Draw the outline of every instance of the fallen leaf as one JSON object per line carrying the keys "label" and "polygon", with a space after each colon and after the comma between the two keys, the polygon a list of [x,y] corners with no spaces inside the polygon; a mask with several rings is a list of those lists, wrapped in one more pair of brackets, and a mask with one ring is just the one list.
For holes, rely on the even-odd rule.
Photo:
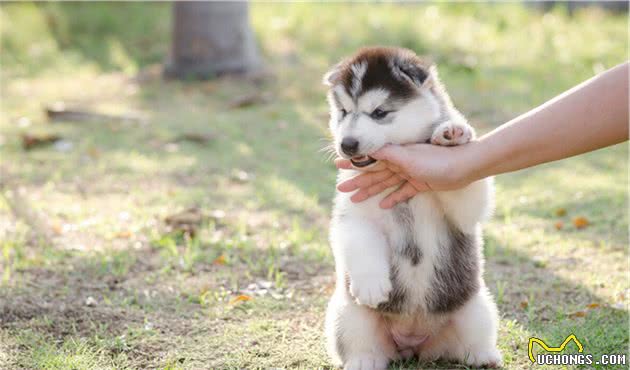
{"label": "fallen leaf", "polygon": [[557,230],[561,230],[563,227],[563,222],[561,221],[557,221],[554,225],[556,229]]}
{"label": "fallen leaf", "polygon": [[526,309],[528,306],[528,302],[526,299],[525,301],[521,301],[520,303],[520,307],[523,309]]}
{"label": "fallen leaf", "polygon": [[576,312],[569,313],[568,316],[570,318],[572,318],[585,317],[587,313],[585,312],[587,311],[574,311]]}
{"label": "fallen leaf", "polygon": [[228,103],[228,108],[232,109],[248,107],[254,105],[265,103],[269,101],[268,97],[263,96],[259,93],[254,93],[248,95],[242,96],[235,99]]}
{"label": "fallen leaf", "polygon": [[22,134],[22,145],[25,150],[30,150],[34,148],[43,146],[50,145],[62,139],[60,136],[54,135],[43,135],[39,136],[26,134]]}
{"label": "fallen leaf", "polygon": [[121,231],[115,235],[117,236],[115,237],[120,238],[127,239],[132,237],[133,235],[133,233],[132,232],[128,230],[123,230],[125,231]]}
{"label": "fallen leaf", "polygon": [[599,303],[590,303],[592,304],[588,304],[587,307],[589,309],[593,309],[601,307]]}
{"label": "fallen leaf", "polygon": [[88,157],[89,155],[92,159],[96,159],[100,157],[101,153],[99,149],[95,147],[90,147],[87,151]]}
{"label": "fallen leaf", "polygon": [[185,133],[183,134],[178,136],[172,141],[177,142],[184,141],[191,142],[202,145],[202,144],[206,144],[210,141],[214,139],[214,137],[212,134],[192,133]]}
{"label": "fallen leaf", "polygon": [[252,297],[251,297],[247,295],[239,295],[230,300],[229,304],[235,304],[240,302],[244,302],[252,300]]}
{"label": "fallen leaf", "polygon": [[220,255],[220,256],[216,258],[213,262],[213,264],[218,265],[225,265],[226,263],[226,259],[224,255]]}
{"label": "fallen leaf", "polygon": [[183,211],[169,216],[165,218],[165,222],[171,229],[183,232],[188,234],[192,236],[195,234],[197,229],[203,220],[203,216],[200,209],[197,207],[192,207]]}
{"label": "fallen leaf", "polygon": [[566,209],[564,208],[559,208],[555,210],[555,215],[559,217],[565,216],[567,213]]}
{"label": "fallen leaf", "polygon": [[588,219],[582,216],[581,216],[573,219],[573,223],[576,228],[580,229],[584,228],[589,225],[589,223]]}
{"label": "fallen leaf", "polygon": [[57,235],[61,235],[63,232],[63,226],[60,222],[56,221],[51,224],[51,228],[53,232]]}

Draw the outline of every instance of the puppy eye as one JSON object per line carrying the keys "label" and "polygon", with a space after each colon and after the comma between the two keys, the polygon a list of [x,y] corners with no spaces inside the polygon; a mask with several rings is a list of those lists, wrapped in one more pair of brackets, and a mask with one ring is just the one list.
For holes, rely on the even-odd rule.
{"label": "puppy eye", "polygon": [[378,120],[382,119],[387,116],[390,112],[389,111],[385,111],[379,108],[375,109],[370,115],[373,119],[377,119]]}
{"label": "puppy eye", "polygon": [[342,109],[340,110],[341,116],[342,119],[346,117],[345,116],[349,113],[344,109]]}

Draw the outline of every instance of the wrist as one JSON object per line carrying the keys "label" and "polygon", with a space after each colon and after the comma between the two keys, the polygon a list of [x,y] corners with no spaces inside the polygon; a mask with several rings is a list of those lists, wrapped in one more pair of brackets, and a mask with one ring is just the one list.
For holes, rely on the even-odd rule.
{"label": "wrist", "polygon": [[456,171],[459,175],[460,179],[465,183],[470,183],[481,179],[490,175],[488,172],[488,159],[487,157],[488,151],[483,149],[484,143],[478,139],[456,148],[459,149],[456,161]]}

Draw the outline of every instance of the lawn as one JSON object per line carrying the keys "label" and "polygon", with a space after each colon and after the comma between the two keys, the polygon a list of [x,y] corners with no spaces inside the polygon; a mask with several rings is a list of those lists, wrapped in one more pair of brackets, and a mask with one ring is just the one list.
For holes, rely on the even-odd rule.
{"label": "lawn", "polygon": [[[303,368],[330,367],[322,337],[324,307],[334,285],[332,256],[327,245],[327,226],[335,184],[335,168],[321,149],[326,145],[327,108],[321,78],[327,67],[360,46],[375,44],[401,45],[432,57],[455,103],[481,134],[627,57],[627,16],[588,8],[569,14],[560,6],[546,13],[518,4],[375,4],[253,4],[251,18],[268,73],[254,78],[227,77],[205,82],[162,81],[159,68],[169,48],[170,6],[164,3],[41,3],[1,4],[0,227],[0,369],[140,369]],[[589,354],[628,353],[628,147],[624,144],[575,158],[497,177],[497,212],[485,229],[486,280],[498,303],[501,316],[499,343],[505,357],[505,369],[530,369],[527,346],[532,335],[555,347],[573,332]],[[57,101],[111,115],[132,115],[138,119],[95,119],[48,121],[43,108]],[[55,144],[23,149],[23,135],[61,137]],[[417,363],[393,363],[392,368],[413,368]],[[576,217],[589,221],[584,229],[574,226]],[[239,106],[238,99],[253,97],[251,105]],[[182,225],[194,231],[192,237],[182,234]],[[451,368],[457,365],[438,363],[429,366]]]}

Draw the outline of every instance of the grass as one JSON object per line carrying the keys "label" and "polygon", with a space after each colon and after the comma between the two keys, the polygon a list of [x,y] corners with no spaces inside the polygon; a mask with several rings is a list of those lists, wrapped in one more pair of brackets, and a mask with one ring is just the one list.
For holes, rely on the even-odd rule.
{"label": "grass", "polygon": [[[0,215],[0,368],[83,369],[309,368],[330,366],[322,339],[323,313],[333,285],[332,257],[327,245],[327,225],[336,171],[319,150],[325,144],[327,112],[320,79],[327,67],[359,46],[374,44],[402,45],[432,56],[455,103],[482,133],[604,69],[623,61],[627,55],[627,17],[587,8],[570,15],[560,6],[545,14],[518,4],[281,4],[253,4],[252,22],[271,77],[259,80],[231,78],[202,82],[163,82],[156,71],[168,50],[170,6],[160,3],[0,4],[1,60],[0,154],[3,184]],[[497,212],[486,228],[486,278],[501,311],[500,343],[507,369],[528,369],[527,341],[535,335],[554,347],[574,332],[591,354],[628,353],[627,145],[618,146],[497,178]],[[145,118],[142,124],[115,121],[47,123],[41,106],[59,100],[114,114],[136,112]],[[166,227],[165,218],[195,205],[206,214],[192,239]],[[73,144],[68,152],[50,146],[24,151],[19,138],[23,134],[57,134]],[[54,234],[43,240],[20,213],[12,209],[16,204],[40,215]],[[271,101],[240,109],[228,109],[231,100],[254,91],[273,97]],[[213,135],[213,140],[204,145],[177,139],[187,133]],[[586,229],[576,229],[571,221],[581,215],[591,222]],[[392,369],[419,366],[412,362],[392,364]],[[254,299],[237,300],[245,292]],[[339,23],[339,14],[353,14]]]}

